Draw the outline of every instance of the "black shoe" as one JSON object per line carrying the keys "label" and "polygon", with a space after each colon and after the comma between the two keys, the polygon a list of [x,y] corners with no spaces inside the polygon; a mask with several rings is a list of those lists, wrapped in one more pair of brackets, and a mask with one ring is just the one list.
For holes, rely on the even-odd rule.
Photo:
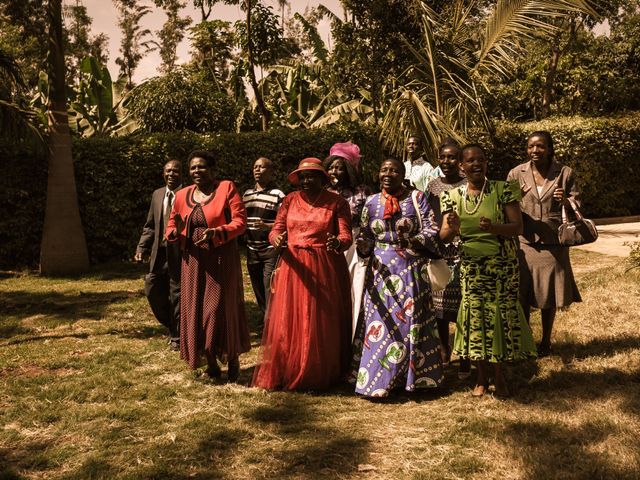
{"label": "black shoe", "polygon": [[171,351],[180,351],[180,339],[178,338],[171,338],[169,345]]}
{"label": "black shoe", "polygon": [[540,358],[549,357],[552,353],[551,345],[550,344],[546,344],[540,343],[537,348],[537,352],[538,358]]}
{"label": "black shoe", "polygon": [[216,361],[215,365],[209,365],[205,372],[205,373],[209,378],[214,379],[219,379],[221,376],[221,372],[220,368],[217,364],[217,362]]}
{"label": "black shoe", "polygon": [[240,365],[238,357],[234,359],[229,361],[228,366],[228,381],[234,383],[236,382],[239,376],[240,369]]}

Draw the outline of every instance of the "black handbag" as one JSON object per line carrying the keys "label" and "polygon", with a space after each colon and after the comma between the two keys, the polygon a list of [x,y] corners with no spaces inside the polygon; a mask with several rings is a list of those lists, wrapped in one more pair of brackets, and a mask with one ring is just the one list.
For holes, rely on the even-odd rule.
{"label": "black handbag", "polygon": [[558,229],[558,234],[559,244],[565,246],[575,246],[587,244],[595,242],[598,237],[598,232],[596,228],[595,223],[591,220],[583,217],[576,205],[572,203],[572,208],[574,213],[575,219],[571,221],[568,220],[566,209],[564,205],[562,207],[562,222]]}

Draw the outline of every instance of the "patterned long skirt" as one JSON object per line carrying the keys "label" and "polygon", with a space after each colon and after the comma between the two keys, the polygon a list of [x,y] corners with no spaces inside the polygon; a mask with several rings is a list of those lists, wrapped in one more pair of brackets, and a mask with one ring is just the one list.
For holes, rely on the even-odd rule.
{"label": "patterned long skirt", "polygon": [[519,290],[519,272],[517,258],[497,255],[485,257],[462,257],[461,266],[461,287],[462,299],[458,313],[456,333],[454,343],[454,353],[463,358],[493,362],[513,361],[536,357],[536,349],[531,330],[526,320],[521,306],[518,300]]}
{"label": "patterned long skirt", "polygon": [[427,262],[425,258],[411,255],[408,251],[400,249],[401,255],[394,249],[376,250],[376,255],[372,256],[366,273],[364,298],[354,342],[354,356],[352,378],[356,384],[356,393],[371,397],[386,397],[395,387],[411,391],[420,388],[437,387],[442,383],[443,377],[440,355],[440,345],[435,318],[433,314],[427,269]]}

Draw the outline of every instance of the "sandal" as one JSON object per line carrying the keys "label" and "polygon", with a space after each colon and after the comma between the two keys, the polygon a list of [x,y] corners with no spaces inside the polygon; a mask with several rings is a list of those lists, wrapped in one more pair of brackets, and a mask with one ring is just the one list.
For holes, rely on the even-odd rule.
{"label": "sandal", "polygon": [[488,391],[488,384],[476,384],[475,388],[474,389],[471,394],[472,397],[481,397],[485,395]]}

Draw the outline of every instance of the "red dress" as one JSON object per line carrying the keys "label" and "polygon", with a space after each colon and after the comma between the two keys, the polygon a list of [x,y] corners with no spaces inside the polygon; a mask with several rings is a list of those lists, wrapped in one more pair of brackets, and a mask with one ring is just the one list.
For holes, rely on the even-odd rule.
{"label": "red dress", "polygon": [[[178,212],[185,221],[185,228],[177,233],[182,249],[181,284],[181,310],[180,339],[181,357],[194,369],[200,366],[203,354],[211,359],[214,355],[225,362],[250,349],[249,331],[245,316],[241,267],[239,251],[235,237],[243,233],[246,227],[246,214],[243,203],[233,183],[221,180],[212,196],[200,204],[196,203],[193,198],[194,186],[178,191],[167,229],[167,235],[176,230],[173,216]],[[224,232],[206,244],[197,246],[194,242],[200,239],[206,227],[221,227]]]}
{"label": "red dress", "polygon": [[[270,241],[287,230],[287,247],[283,250],[272,281],[272,293],[265,321],[265,328],[262,340],[262,360],[254,372],[253,385],[268,389],[325,389],[342,378],[348,367],[350,355],[351,325],[351,293],[349,272],[343,252],[352,244],[351,215],[348,203],[340,196],[324,190],[314,205],[305,200],[306,194],[299,192],[290,193],[283,202],[270,235]],[[326,244],[328,232],[334,234],[340,241],[340,251],[327,251]]]}

